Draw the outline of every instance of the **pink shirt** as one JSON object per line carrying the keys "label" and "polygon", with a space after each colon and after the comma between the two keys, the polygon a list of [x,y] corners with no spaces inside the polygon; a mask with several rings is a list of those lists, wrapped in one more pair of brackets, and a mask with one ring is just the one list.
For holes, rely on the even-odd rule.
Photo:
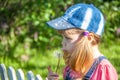
{"label": "pink shirt", "polygon": [[118,76],[116,71],[114,67],[112,65],[108,60],[105,59],[101,61],[97,68],[94,72],[90,79],[91,80],[118,80]]}
{"label": "pink shirt", "polygon": [[[116,70],[115,69],[110,62],[106,59],[102,60],[96,69],[93,73],[90,78],[90,80],[118,80],[118,76]],[[64,70],[64,73],[63,74],[65,80],[70,80],[74,80],[74,78],[80,77],[80,74],[73,71],[67,66],[66,66]],[[66,76],[68,78],[66,79],[65,78]],[[69,75],[70,76],[67,75],[68,73]]]}

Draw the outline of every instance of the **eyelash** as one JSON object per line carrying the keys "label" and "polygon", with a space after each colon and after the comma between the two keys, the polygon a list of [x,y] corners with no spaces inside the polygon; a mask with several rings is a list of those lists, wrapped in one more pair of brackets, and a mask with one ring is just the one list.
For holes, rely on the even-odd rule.
{"label": "eyelash", "polygon": [[68,37],[64,37],[67,39],[72,40],[72,39]]}

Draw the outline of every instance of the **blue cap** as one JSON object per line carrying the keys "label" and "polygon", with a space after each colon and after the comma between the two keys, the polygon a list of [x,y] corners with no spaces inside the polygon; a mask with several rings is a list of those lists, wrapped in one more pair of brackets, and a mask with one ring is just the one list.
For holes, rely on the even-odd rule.
{"label": "blue cap", "polygon": [[60,30],[68,29],[73,28],[77,28],[86,30],[90,32],[92,32],[96,34],[101,35],[104,29],[104,19],[103,15],[100,10],[95,7],[94,5],[90,4],[81,4],[83,3],[74,5],[67,9],[63,16],[60,17],[56,19],[52,20],[48,22],[47,23],[47,24],[55,29]]}

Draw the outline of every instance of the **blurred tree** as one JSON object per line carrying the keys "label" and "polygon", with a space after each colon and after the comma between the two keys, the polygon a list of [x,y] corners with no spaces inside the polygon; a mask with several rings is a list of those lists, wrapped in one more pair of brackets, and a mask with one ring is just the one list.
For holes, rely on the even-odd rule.
{"label": "blurred tree", "polygon": [[115,34],[116,29],[119,27],[120,23],[119,24],[120,16],[120,2],[116,0],[110,0],[112,1],[106,0],[63,0],[0,0],[0,46],[0,55],[4,55],[6,54],[10,56],[14,57],[18,54],[32,54],[31,51],[32,49],[36,49],[38,51],[44,51],[44,50],[58,47],[61,45],[60,41],[61,39],[62,38],[56,35],[57,34],[55,30],[52,29],[47,27],[46,22],[57,17],[61,16],[68,7],[74,4],[79,3],[91,3],[98,7],[104,13],[106,21],[105,30],[104,40],[102,41],[107,42],[111,42],[111,39],[114,40],[116,39]]}

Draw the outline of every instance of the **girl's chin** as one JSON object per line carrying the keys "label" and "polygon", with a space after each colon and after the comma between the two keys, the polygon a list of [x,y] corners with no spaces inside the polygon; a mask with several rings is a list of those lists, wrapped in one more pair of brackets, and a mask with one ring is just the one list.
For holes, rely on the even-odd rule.
{"label": "girl's chin", "polygon": [[68,53],[66,54],[70,53],[66,50],[62,50],[64,54],[65,52],[65,54]]}

